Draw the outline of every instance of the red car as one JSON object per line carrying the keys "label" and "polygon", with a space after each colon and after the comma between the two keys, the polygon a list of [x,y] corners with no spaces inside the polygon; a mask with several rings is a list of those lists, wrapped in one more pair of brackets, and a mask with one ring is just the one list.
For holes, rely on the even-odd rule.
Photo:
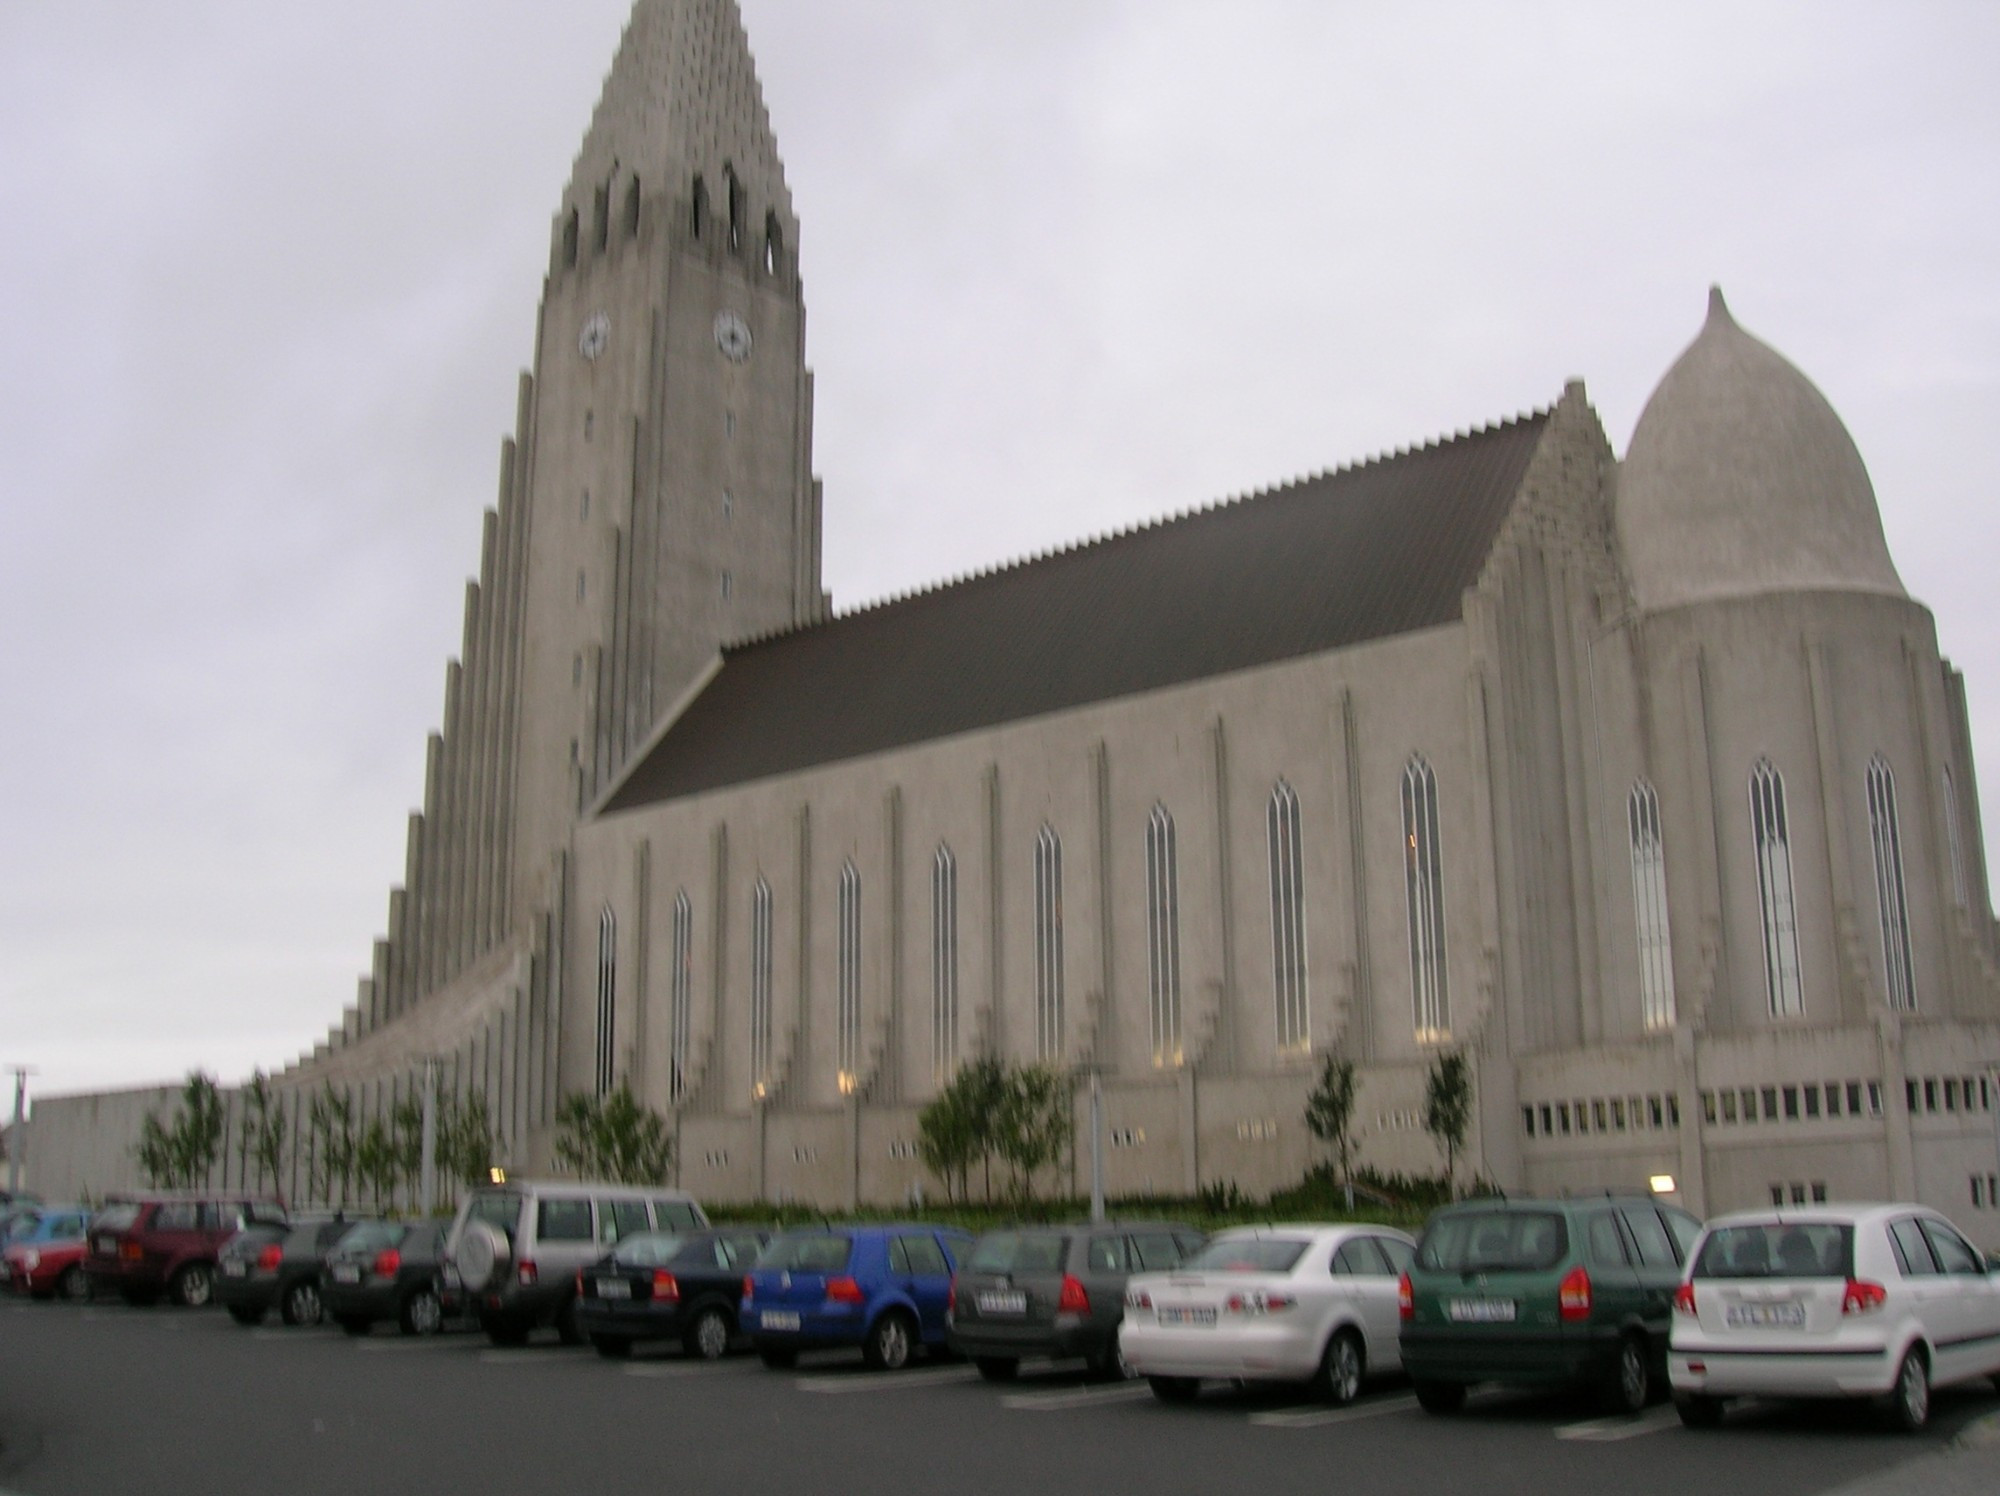
{"label": "red car", "polygon": [[131,1196],[107,1205],[90,1223],[84,1267],[94,1292],[114,1292],[133,1304],[151,1303],[164,1292],[186,1307],[201,1307],[211,1303],[217,1254],[224,1242],[247,1225],[260,1222],[282,1225],[288,1220],[282,1206],[272,1202],[241,1197],[188,1193]]}
{"label": "red car", "polygon": [[0,1284],[13,1291],[44,1299],[59,1294],[74,1301],[89,1297],[89,1285],[81,1264],[86,1251],[87,1211],[81,1206],[45,1207],[36,1221],[13,1234],[0,1258]]}

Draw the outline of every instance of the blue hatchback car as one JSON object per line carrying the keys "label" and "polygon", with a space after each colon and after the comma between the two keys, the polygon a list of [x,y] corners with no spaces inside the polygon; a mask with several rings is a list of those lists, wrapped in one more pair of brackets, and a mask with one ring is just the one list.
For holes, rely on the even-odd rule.
{"label": "blue hatchback car", "polygon": [[817,1228],[787,1232],[770,1241],[745,1278],[739,1321],[768,1367],[791,1367],[802,1350],[859,1346],[868,1365],[878,1370],[903,1367],[919,1346],[940,1350],[945,1346],[950,1289],[957,1262],[973,1241],[969,1234],[951,1229],[914,1224]]}

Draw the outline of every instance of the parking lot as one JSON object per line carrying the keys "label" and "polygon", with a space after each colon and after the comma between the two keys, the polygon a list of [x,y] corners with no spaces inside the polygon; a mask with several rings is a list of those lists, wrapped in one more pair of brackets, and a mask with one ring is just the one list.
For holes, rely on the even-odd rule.
{"label": "parking lot", "polygon": [[218,1312],[6,1302],[0,1319],[0,1490],[36,1495],[253,1491],[336,1492],[773,1491],[1324,1492],[1334,1479],[1345,1493],[1750,1492],[1768,1496],[1823,1492],[1941,1451],[1966,1427],[2000,1412],[2000,1397],[1986,1390],[1940,1394],[1933,1426],[1914,1439],[1884,1433],[1850,1407],[1746,1406],[1717,1434],[1686,1432],[1664,1404],[1634,1419],[1605,1418],[1578,1400],[1476,1392],[1462,1416],[1440,1419],[1419,1411],[1405,1386],[1384,1384],[1344,1411],[1213,1384],[1192,1407],[1160,1406],[1142,1384],[1093,1384],[1079,1372],[1027,1365],[1019,1382],[993,1387],[964,1364],[925,1365],[900,1374],[869,1374],[851,1356],[809,1356],[783,1374],[740,1355],[712,1366],[658,1350],[619,1364],[541,1336],[524,1349],[494,1349],[477,1333],[351,1338],[337,1330],[243,1329]]}

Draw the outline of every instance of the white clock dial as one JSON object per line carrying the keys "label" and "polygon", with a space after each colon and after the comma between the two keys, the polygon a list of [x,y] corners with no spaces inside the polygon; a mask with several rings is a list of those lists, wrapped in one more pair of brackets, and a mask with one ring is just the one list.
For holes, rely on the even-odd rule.
{"label": "white clock dial", "polygon": [[749,328],[741,316],[731,311],[725,311],[717,315],[714,325],[714,335],[718,349],[732,362],[741,363],[749,358],[752,347],[752,336]]}
{"label": "white clock dial", "polygon": [[593,361],[599,357],[608,345],[611,328],[609,316],[601,311],[592,315],[582,327],[578,342],[579,353],[586,359]]}

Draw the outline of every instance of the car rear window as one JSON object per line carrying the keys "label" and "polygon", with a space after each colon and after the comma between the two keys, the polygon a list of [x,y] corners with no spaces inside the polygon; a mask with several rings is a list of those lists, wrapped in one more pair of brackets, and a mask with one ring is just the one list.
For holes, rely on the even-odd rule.
{"label": "car rear window", "polygon": [[538,1202],[537,1239],[544,1242],[567,1241],[590,1241],[593,1237],[591,1201],[543,1198]]}
{"label": "car rear window", "polygon": [[612,1254],[613,1261],[622,1265],[646,1267],[658,1266],[673,1262],[687,1244],[684,1238],[676,1234],[647,1232],[631,1235],[621,1240]]}
{"label": "car rear window", "polygon": [[[358,1222],[336,1237],[338,1249],[345,1253],[372,1251],[400,1245],[404,1234],[404,1227],[396,1222]],[[311,1250],[311,1239],[316,1229],[295,1233],[291,1245]]]}
{"label": "car rear window", "polygon": [[1307,1242],[1291,1239],[1248,1237],[1224,1237],[1211,1242],[1185,1264],[1191,1268],[1221,1271],[1252,1272],[1288,1272],[1305,1252]]}
{"label": "car rear window", "polygon": [[982,1237],[975,1248],[969,1266],[969,1271],[990,1273],[1059,1272],[1063,1267],[1068,1249],[1068,1237],[1039,1233],[995,1232]]}
{"label": "car rear window", "polygon": [[1562,1215],[1547,1211],[1516,1211],[1447,1215],[1433,1222],[1424,1235],[1416,1255],[1417,1264],[1425,1270],[1446,1272],[1547,1271],[1562,1261],[1568,1252],[1568,1231]]}
{"label": "car rear window", "polygon": [[806,1236],[781,1237],[773,1241],[759,1257],[755,1265],[759,1269],[812,1273],[838,1272],[847,1266],[853,1243],[848,1236],[815,1234]]}
{"label": "car rear window", "polygon": [[512,1240],[519,1220],[522,1196],[509,1192],[481,1192],[473,1197],[467,1215],[468,1221],[480,1221],[500,1229]]}
{"label": "car rear window", "polygon": [[1828,1222],[1772,1222],[1714,1228],[1703,1241],[1691,1275],[1700,1279],[1797,1278],[1851,1278],[1853,1267],[1853,1225]]}

